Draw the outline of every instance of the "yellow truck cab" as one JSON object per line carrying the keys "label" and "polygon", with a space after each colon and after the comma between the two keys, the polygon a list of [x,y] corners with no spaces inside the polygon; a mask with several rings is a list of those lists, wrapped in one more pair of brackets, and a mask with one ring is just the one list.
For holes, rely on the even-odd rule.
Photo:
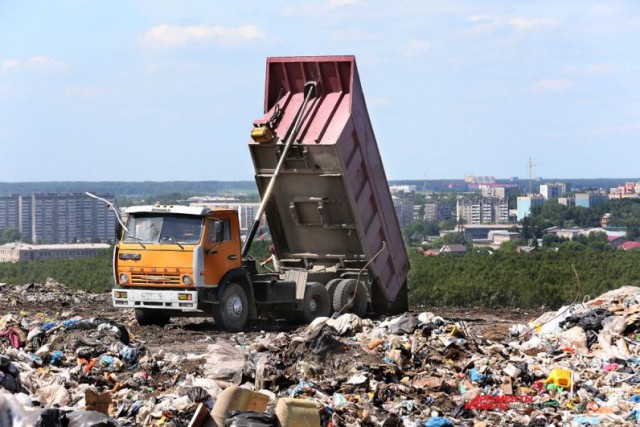
{"label": "yellow truck cab", "polygon": [[[135,308],[136,318],[141,325],[166,323],[172,315],[202,315],[210,311],[206,305],[217,300],[217,289],[222,282],[228,283],[235,276],[240,276],[234,288],[246,282],[246,273],[241,268],[241,245],[237,212],[234,210],[179,206],[137,206],[126,209],[127,227],[114,251],[114,275],[117,286],[112,292],[114,307]],[[249,312],[238,305],[246,304],[250,290],[247,286],[243,295],[238,295],[229,302],[231,321],[235,312],[241,313],[241,317],[246,317]]]}

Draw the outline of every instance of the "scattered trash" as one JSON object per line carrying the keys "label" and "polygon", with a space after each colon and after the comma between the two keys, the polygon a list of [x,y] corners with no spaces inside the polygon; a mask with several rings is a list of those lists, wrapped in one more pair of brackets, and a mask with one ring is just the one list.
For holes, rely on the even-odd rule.
{"label": "scattered trash", "polygon": [[[0,322],[0,425],[126,425],[203,426],[212,424],[234,426],[376,426],[529,425],[636,425],[640,420],[640,287],[622,287],[585,302],[548,312],[526,324],[505,324],[501,335],[487,327],[482,333],[474,333],[472,321],[449,319],[429,312],[409,313],[384,319],[362,319],[352,314],[320,319],[299,328],[241,333],[213,333],[179,352],[173,347],[157,344],[154,350],[133,333],[133,313],[118,312],[120,318],[110,318],[108,297],[74,291],[48,280],[48,285],[3,286],[1,290],[9,303]],[[88,317],[99,303],[105,306],[104,312]],[[160,344],[164,333],[156,331]],[[55,303],[56,310],[44,310]]]}

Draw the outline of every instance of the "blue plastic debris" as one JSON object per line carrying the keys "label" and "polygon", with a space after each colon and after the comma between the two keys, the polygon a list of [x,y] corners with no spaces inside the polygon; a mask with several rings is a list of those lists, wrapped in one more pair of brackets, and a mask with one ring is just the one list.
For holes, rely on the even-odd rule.
{"label": "blue plastic debris", "polygon": [[73,319],[68,319],[62,322],[63,326],[67,329],[73,329],[79,323],[79,319],[71,318]]}
{"label": "blue plastic debris", "polygon": [[51,365],[58,365],[58,364],[62,358],[63,355],[61,351],[56,351],[52,353],[49,363]]}
{"label": "blue plastic debris", "polygon": [[40,326],[41,329],[43,330],[47,330],[51,329],[56,326],[56,323],[54,322],[49,322]]}
{"label": "blue plastic debris", "polygon": [[477,371],[474,367],[470,371],[471,381],[481,381],[485,376]]}
{"label": "blue plastic debris", "polygon": [[453,427],[453,423],[447,418],[443,417],[433,417],[423,423],[423,427]]}
{"label": "blue plastic debris", "polygon": [[597,417],[593,416],[589,417],[585,416],[580,416],[582,417],[574,417],[572,421],[581,425],[596,425],[600,424],[600,419]]}
{"label": "blue plastic debris", "polygon": [[138,357],[138,353],[137,349],[134,348],[129,346],[125,346],[120,350],[119,354],[122,359],[123,360],[127,363],[131,364],[135,363]]}

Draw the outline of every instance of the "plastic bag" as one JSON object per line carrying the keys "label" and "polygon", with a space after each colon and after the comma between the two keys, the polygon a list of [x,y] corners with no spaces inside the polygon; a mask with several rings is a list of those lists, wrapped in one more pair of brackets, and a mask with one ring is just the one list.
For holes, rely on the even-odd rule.
{"label": "plastic bag", "polygon": [[66,414],[69,421],[68,427],[118,427],[117,423],[106,415],[96,411],[77,411]]}
{"label": "plastic bag", "polygon": [[277,424],[277,417],[273,414],[264,412],[246,411],[234,411],[229,414],[225,422],[225,427],[275,427]]}

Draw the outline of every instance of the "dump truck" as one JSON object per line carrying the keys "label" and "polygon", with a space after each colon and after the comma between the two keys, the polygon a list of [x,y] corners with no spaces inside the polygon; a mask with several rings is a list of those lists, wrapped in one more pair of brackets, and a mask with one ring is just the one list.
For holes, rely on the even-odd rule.
{"label": "dump truck", "polygon": [[[113,306],[119,308],[133,308],[139,325],[164,324],[173,316],[211,316],[219,328],[234,331],[243,330],[249,321],[264,313],[305,322],[337,312],[352,312],[362,316],[368,313],[397,313],[407,309],[409,262],[381,158],[367,110],[354,56],[320,56],[316,57],[267,57],[263,117],[254,121],[248,145],[255,171],[255,178],[261,201],[250,229],[243,241],[238,215],[235,210],[185,206],[136,206],[125,209],[127,219],[114,251],[113,263],[115,286],[112,291]],[[272,271],[262,269],[248,253],[263,216],[268,225],[278,266]]]}

